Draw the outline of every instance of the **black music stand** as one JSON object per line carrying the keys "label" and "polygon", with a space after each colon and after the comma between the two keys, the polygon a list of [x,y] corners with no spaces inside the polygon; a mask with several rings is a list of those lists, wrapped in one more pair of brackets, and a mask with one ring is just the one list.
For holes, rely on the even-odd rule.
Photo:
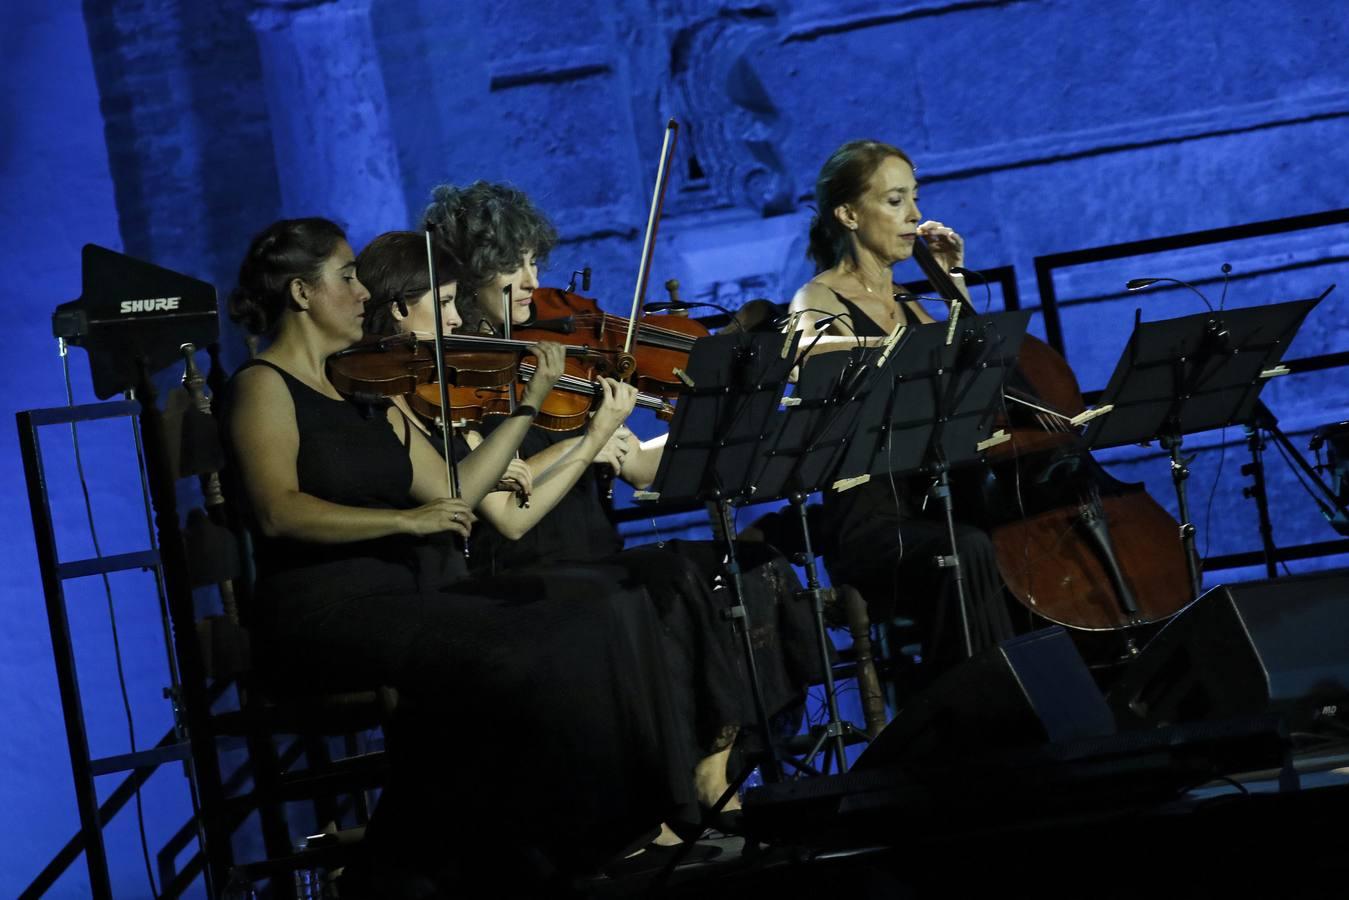
{"label": "black music stand", "polygon": [[[677,372],[683,383],[661,461],[650,490],[633,494],[636,502],[697,500],[707,504],[714,531],[725,545],[733,602],[726,612],[741,636],[757,719],[768,754],[765,776],[770,781],[781,780],[780,762],[772,736],[756,662],[730,513],[731,508],[757,499],[751,477],[763,438],[771,431],[770,419],[776,415],[795,356],[799,334],[756,333],[709,336],[694,343],[687,369]],[[747,768],[719,801],[715,809],[720,809],[748,774]]]}
{"label": "black music stand", "polygon": [[[892,361],[892,352],[859,348],[848,353],[836,352],[813,357],[804,365],[791,397],[783,399],[786,413],[774,419],[775,428],[767,438],[752,487],[757,499],[789,499],[797,515],[803,540],[803,552],[795,560],[806,571],[807,587],[797,596],[811,601],[824,680],[827,722],[810,730],[815,740],[804,758],[808,770],[816,756],[830,741],[839,773],[847,771],[845,745],[870,738],[852,723],[843,719],[839,710],[824,613],[824,596],[809,527],[806,502],[809,495],[833,484],[838,467],[859,424],[863,405],[873,385],[881,382]],[[828,755],[821,771],[829,771]]]}
{"label": "black music stand", "polygon": [[1109,413],[1092,420],[1085,431],[1086,444],[1093,449],[1157,441],[1169,452],[1192,596],[1197,598],[1200,587],[1200,570],[1185,484],[1189,474],[1186,459],[1180,451],[1184,435],[1252,421],[1260,391],[1270,377],[1288,372],[1276,366],[1309,311],[1325,296],[1263,306],[1202,313],[1155,322],[1141,323],[1141,312],[1136,311],[1134,330],[1097,407]]}
{"label": "black music stand", "polygon": [[1014,364],[1030,317],[1029,311],[1016,311],[959,320],[953,328],[948,322],[911,327],[874,380],[861,407],[858,426],[835,473],[837,486],[877,476],[891,478],[919,472],[933,477],[932,496],[942,505],[949,541],[950,554],[936,558],[937,565],[954,569],[966,657],[973,654],[964,579],[958,554],[949,473],[954,468],[978,462],[992,439],[990,435],[1006,375]]}

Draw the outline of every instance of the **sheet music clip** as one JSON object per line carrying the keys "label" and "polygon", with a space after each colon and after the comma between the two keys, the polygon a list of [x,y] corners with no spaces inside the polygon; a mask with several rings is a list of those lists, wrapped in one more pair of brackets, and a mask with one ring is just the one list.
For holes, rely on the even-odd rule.
{"label": "sheet music clip", "polygon": [[783,329],[783,332],[786,339],[783,344],[780,353],[780,358],[786,359],[790,351],[792,344],[792,339],[797,329],[797,324],[802,314],[800,310],[790,313],[788,320]]}
{"label": "sheet music clip", "polygon": [[959,320],[962,304],[958,303],[952,303],[948,328],[945,341],[945,345],[949,347],[953,342]]}
{"label": "sheet music clip", "polygon": [[780,406],[784,408],[789,408],[799,406],[802,402],[802,398],[794,396],[784,396],[781,402]]}
{"label": "sheet music clip", "polygon": [[837,492],[842,492],[865,484],[871,480],[871,474],[863,474],[855,477],[842,479],[833,483],[830,487]]}
{"label": "sheet music clip", "polygon": [[[897,345],[906,328],[905,323],[898,323],[882,344],[882,351],[878,356],[875,364],[877,368],[883,367]],[[951,341],[948,335],[948,346]]]}
{"label": "sheet music clip", "polygon": [[1102,406],[1086,410],[1083,412],[1069,419],[1069,424],[1074,427],[1078,427],[1100,416],[1111,412],[1114,408],[1114,404],[1107,404]]}
{"label": "sheet music clip", "polygon": [[976,443],[976,451],[983,452],[990,448],[1011,441],[1011,435],[1004,430],[998,430],[984,440]]}
{"label": "sheet music clip", "polygon": [[653,502],[658,500],[660,496],[660,492],[648,491],[634,491],[632,494],[633,501],[638,503],[647,502]]}
{"label": "sheet music clip", "polygon": [[1284,375],[1291,374],[1291,370],[1287,366],[1281,365],[1263,370],[1259,373],[1259,378],[1266,379]]}

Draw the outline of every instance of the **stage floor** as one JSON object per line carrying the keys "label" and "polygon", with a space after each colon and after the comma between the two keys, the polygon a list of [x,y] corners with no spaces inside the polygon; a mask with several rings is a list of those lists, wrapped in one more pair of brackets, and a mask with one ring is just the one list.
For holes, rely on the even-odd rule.
{"label": "stage floor", "polygon": [[657,873],[591,880],[580,887],[584,896],[597,897],[964,897],[996,890],[1038,897],[1349,897],[1349,738],[1299,748],[1282,764],[1209,779],[1161,800],[1135,785],[1156,758],[1119,763],[1118,781],[1125,789],[1105,802],[1084,787],[1092,779],[1072,778],[1080,793],[1038,780],[1053,795],[1007,807],[1016,792],[992,791],[984,803],[973,795],[988,783],[989,769],[979,766],[961,786],[944,779],[934,791],[888,773],[860,773],[813,780],[799,796],[756,805],[754,793],[747,797],[749,820],[765,841],[725,836],[707,842],[723,849],[717,860],[679,868],[662,887]]}

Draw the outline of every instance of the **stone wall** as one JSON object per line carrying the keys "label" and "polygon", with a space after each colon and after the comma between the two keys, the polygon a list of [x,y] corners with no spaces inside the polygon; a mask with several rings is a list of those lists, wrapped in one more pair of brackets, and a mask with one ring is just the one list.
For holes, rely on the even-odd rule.
{"label": "stone wall", "polygon": [[[66,0],[9,6],[0,15],[1,91],[0,192],[9,265],[21,350],[3,361],[7,411],[65,403],[46,317],[54,305],[79,294],[78,246],[91,240],[214,282],[225,295],[249,237],[279,215],[327,215],[347,224],[355,243],[415,221],[434,183],[508,179],[537,197],[564,235],[545,280],[559,284],[583,264],[594,268],[594,294],[612,311],[628,306],[665,119],[678,117],[681,135],[650,285],[678,278],[683,296],[733,306],[758,295],[784,301],[811,273],[803,256],[813,178],[825,156],[843,140],[868,135],[900,144],[918,161],[925,214],[961,228],[974,266],[1013,266],[1024,306],[1038,305],[1033,259],[1044,254],[1344,207],[1349,151],[1349,70],[1341,63],[1349,22],[1334,4],[1046,0],[586,0],[578,2],[423,0]],[[0,430],[6,535],[2,581],[14,617],[0,640],[0,682],[8,685],[2,804],[9,812],[0,851],[0,895],[17,893],[74,830],[76,818],[14,433]],[[1221,262],[1233,264],[1230,307],[1314,294],[1346,274],[1349,228],[1341,226],[1057,272],[1066,350],[1086,389],[1103,387],[1139,307],[1153,318],[1201,309],[1186,290],[1124,295],[1122,281],[1138,275],[1175,275],[1217,297]],[[1259,547],[1251,505],[1242,495],[1240,434],[1200,435],[1191,495],[1204,546],[1222,554]],[[156,619],[127,584],[122,638],[138,661],[128,673],[141,736],[157,738],[167,717]],[[91,728],[111,753],[126,734],[112,680],[101,586],[85,597],[77,637],[88,656]],[[1265,396],[1297,443],[1319,423],[1349,417],[1343,374],[1331,371],[1278,380]],[[1273,453],[1269,458],[1278,539],[1292,544],[1334,537]],[[1292,356],[1349,350],[1349,305],[1333,293],[1310,318]],[[1174,506],[1165,463],[1151,450],[1108,454],[1119,478],[1145,480],[1164,504]],[[129,541],[139,515],[134,492],[112,483],[94,497],[101,528]],[[148,896],[127,812],[114,834],[117,896]],[[156,775],[151,843],[185,817],[181,777]],[[126,436],[89,431],[85,459],[118,460]],[[61,523],[77,541],[88,539],[78,496],[61,497]],[[92,400],[81,350],[73,356],[77,403]],[[56,893],[74,897],[88,890],[78,864]],[[243,357],[237,332],[226,326],[228,361]]]}

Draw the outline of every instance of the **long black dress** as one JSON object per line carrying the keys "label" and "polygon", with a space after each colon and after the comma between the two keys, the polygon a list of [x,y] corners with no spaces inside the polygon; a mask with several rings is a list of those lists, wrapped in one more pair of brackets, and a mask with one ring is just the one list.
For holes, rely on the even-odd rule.
{"label": "long black dress", "polygon": [[[724,725],[752,726],[754,715],[742,648],[729,621],[720,614],[728,605],[721,549],[711,541],[674,541],[623,549],[623,540],[604,511],[592,466],[541,521],[518,540],[507,539],[487,523],[480,522],[473,536],[471,562],[476,572],[491,573],[529,571],[531,566],[580,562],[609,571],[620,584],[645,587],[653,600],[666,635],[678,709],[694,727],[698,754],[720,749]],[[739,554],[754,633],[757,666],[770,716],[797,710],[807,685],[820,677],[808,604],[794,599],[801,586],[789,564],[767,545],[742,545]],[[570,436],[534,427],[520,446],[525,459]]]}
{"label": "long black dress", "polygon": [[[913,618],[923,636],[925,671],[933,675],[964,658],[957,592],[949,570],[934,565],[934,557],[950,552],[945,523],[924,516],[913,499],[915,488],[902,479],[874,478],[862,485],[842,492],[824,491],[822,531],[831,537],[824,557],[832,582],[851,584],[863,594],[875,621],[901,612]],[[976,652],[1014,634],[991,540],[983,530],[958,522],[956,526],[957,547],[964,576],[972,646]],[[885,336],[886,332],[850,300],[835,292],[850,314],[853,330],[858,336]]]}
{"label": "long black dress", "polygon": [[[274,682],[296,691],[389,685],[413,700],[419,711],[414,732],[425,739],[396,761],[394,782],[386,790],[367,839],[378,855],[430,871],[455,854],[451,842],[513,843],[556,864],[595,865],[659,821],[687,822],[696,817],[686,746],[691,742],[672,713],[661,628],[644,599],[582,571],[555,568],[545,576],[471,580],[446,591],[440,586],[445,568],[428,543],[407,535],[343,544],[321,544],[260,536],[257,547],[260,648]],[[297,468],[300,491],[335,503],[372,508],[409,508],[412,473],[408,452],[389,426],[384,411],[326,397],[272,365],[285,381],[294,403],[300,442]]]}

